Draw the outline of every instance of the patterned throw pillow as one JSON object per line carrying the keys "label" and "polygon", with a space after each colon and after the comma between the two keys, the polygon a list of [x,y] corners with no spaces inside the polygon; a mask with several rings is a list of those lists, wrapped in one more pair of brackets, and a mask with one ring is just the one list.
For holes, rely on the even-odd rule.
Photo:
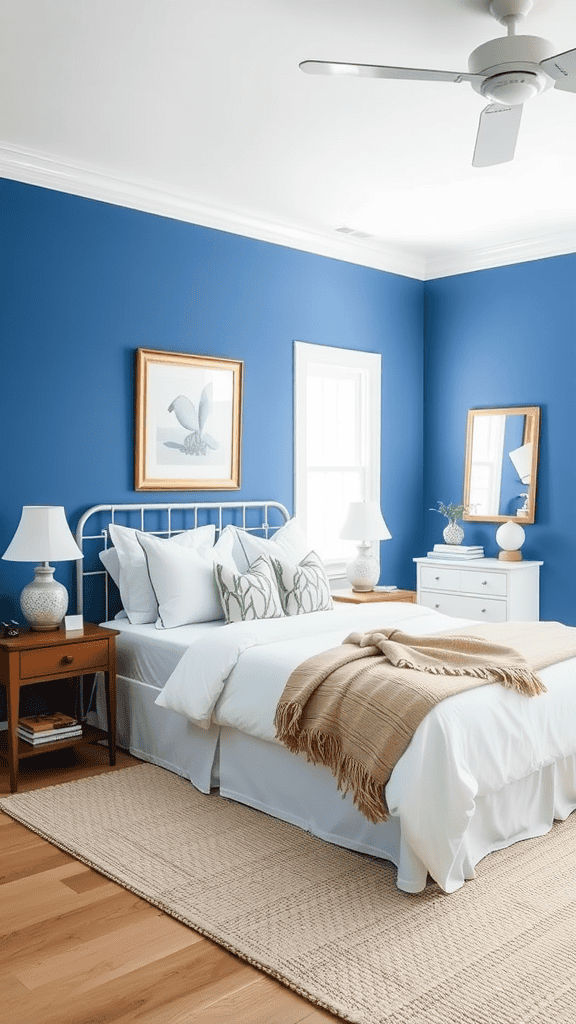
{"label": "patterned throw pillow", "polygon": [[270,558],[275,574],[283,610],[287,616],[332,609],[333,605],[329,582],[322,561],[314,551],[310,551],[297,565],[275,555]]}
{"label": "patterned throw pillow", "polygon": [[255,619],[284,617],[274,570],[266,557],[258,557],[246,573],[241,574],[232,572],[222,564],[214,564],[214,575],[226,623]]}

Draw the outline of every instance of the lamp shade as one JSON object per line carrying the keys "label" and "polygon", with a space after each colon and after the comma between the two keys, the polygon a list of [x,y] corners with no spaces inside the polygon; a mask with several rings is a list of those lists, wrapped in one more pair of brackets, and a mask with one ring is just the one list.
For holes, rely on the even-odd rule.
{"label": "lamp shade", "polygon": [[75,541],[67,522],[64,508],[60,506],[24,506],[18,527],[12,540],[2,558],[13,561],[48,561],[77,560],[84,556]]}
{"label": "lamp shade", "polygon": [[532,467],[532,463],[533,447],[531,441],[510,452],[509,456],[520,479],[525,484],[530,483]]}
{"label": "lamp shade", "polygon": [[340,533],[341,539],[354,540],[384,540],[391,539],[391,534],[385,522],[378,502],[373,500],[351,502],[348,512]]}

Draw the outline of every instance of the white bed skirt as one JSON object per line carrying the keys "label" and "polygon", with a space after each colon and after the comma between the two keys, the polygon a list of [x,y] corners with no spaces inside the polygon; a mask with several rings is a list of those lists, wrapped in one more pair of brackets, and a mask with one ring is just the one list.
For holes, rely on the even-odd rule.
{"label": "white bed skirt", "polygon": [[[200,729],[176,713],[154,705],[160,688],[118,675],[117,744],[144,761],[155,763],[189,780],[203,793],[219,787],[222,795],[292,823],[328,842],[390,861],[398,868],[397,886],[410,893],[420,892],[426,883],[425,850],[422,857],[402,836],[401,819],[391,816],[385,824],[373,825],[356,810],[351,797],[340,794],[329,770],[308,764],[302,756],[295,756],[280,744],[260,740],[227,727]],[[576,755],[552,764],[495,792],[476,798],[475,810],[451,874],[460,884],[475,877],[475,866],[488,854],[520,840],[546,835],[555,819],[564,820],[576,807]],[[104,687],[101,679],[97,688],[95,725],[106,729]]]}
{"label": "white bed skirt", "polygon": [[[219,728],[213,725],[207,730],[196,727],[181,715],[154,705],[161,689],[117,674],[117,743],[136,757],[165,768],[191,781],[201,792],[209,793],[211,788],[218,788],[218,754]],[[103,676],[99,674],[96,696],[96,713],[89,716],[89,723],[106,730],[106,707]]]}
{"label": "white bed skirt", "polygon": [[[420,892],[426,884],[427,872],[423,861],[403,838],[400,818],[392,816],[383,824],[372,824],[355,808],[351,795],[344,797],[337,791],[335,781],[328,769],[308,764],[303,757],[294,755],[281,745],[262,741],[222,726],[220,741],[220,793],[292,823],[329,842],[392,861],[398,869],[397,887],[406,892]],[[497,792],[477,797],[475,814],[471,820],[451,876],[456,876],[460,883],[475,877],[474,867],[488,854],[520,840],[544,835],[549,831],[554,820],[564,820],[576,807],[576,757],[569,757],[513,783]]]}

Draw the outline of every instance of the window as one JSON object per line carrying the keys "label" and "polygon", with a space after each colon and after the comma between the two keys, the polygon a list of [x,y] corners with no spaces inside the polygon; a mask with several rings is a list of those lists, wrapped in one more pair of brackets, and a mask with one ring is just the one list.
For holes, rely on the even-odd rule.
{"label": "window", "polygon": [[[340,540],[339,533],[350,501],[366,499],[380,500],[380,446],[381,428],[380,413],[381,357],[377,354],[299,342],[295,342],[294,437],[295,467],[295,513],[312,547],[321,555],[332,576],[342,573],[346,563],[356,552],[354,542]],[[379,559],[379,543],[374,541],[372,554]]]}

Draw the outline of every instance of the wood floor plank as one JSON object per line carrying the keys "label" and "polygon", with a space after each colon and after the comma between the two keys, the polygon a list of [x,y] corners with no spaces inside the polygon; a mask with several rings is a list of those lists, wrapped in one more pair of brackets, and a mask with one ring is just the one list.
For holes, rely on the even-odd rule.
{"label": "wood floor plank", "polygon": [[[180,997],[176,998],[171,994],[169,1000],[162,1005],[161,1012],[157,1006],[148,1011],[139,1013],[137,1017],[138,1024],[157,1024],[159,1012],[161,1013],[162,1024],[186,1024],[191,1018],[191,1014],[218,1002],[223,996],[230,995],[246,987],[252,986],[259,975],[257,971],[249,965],[237,960],[237,971],[223,978],[204,985],[201,990],[195,989],[192,995],[189,991],[184,992]],[[132,1024],[131,1017],[119,1024]]]}
{"label": "wood floor plank", "polygon": [[176,1024],[230,1024],[236,1024],[240,1021],[248,1021],[252,1024],[298,1024],[309,1010],[310,1004],[296,994],[273,979],[255,971],[256,976],[252,984],[230,993],[209,1005],[196,1009]]}
{"label": "wood floor plank", "polygon": [[62,883],[70,888],[77,893],[85,892],[103,885],[110,885],[110,880],[97,872],[86,867],[85,870],[73,876],[62,879]]}
{"label": "wood floor plank", "polygon": [[131,923],[114,931],[59,951],[15,972],[16,977],[30,990],[62,984],[74,989],[78,995],[149,965],[151,961],[167,957],[200,941],[201,937],[191,929],[180,923],[172,920],[160,911],[152,909],[145,927]]}
{"label": "wood floor plank", "polygon": [[[155,1013],[158,1024],[164,1021],[164,1007],[174,999],[186,995],[193,1010],[197,995],[207,983],[233,976],[243,966],[223,950],[202,941],[169,956],[154,961],[144,967],[92,989],[88,995],[79,995],[65,984],[51,986],[29,993],[15,1003],[10,1024],[90,1024],[139,1024],[145,1011]],[[87,1006],[91,1014],[87,1018]]]}
{"label": "wood floor plank", "polygon": [[115,890],[115,883],[111,882],[88,891],[77,893],[58,878],[58,872],[66,872],[69,877],[69,865],[65,864],[42,873],[35,873],[31,880],[36,880],[35,884],[26,884],[29,880],[22,878],[0,887],[0,921],[10,925],[13,932],[73,911],[87,907],[96,902],[104,900]]}
{"label": "wood floor plank", "polygon": [[332,1024],[339,1019],[327,1011],[317,1008],[310,1014],[306,1009],[306,1015],[302,1017],[301,1024],[326,1024],[326,1022],[332,1022]]}
{"label": "wood floor plank", "polygon": [[0,885],[13,881],[19,878],[28,878],[34,874],[45,870],[47,866],[54,867],[72,862],[73,858],[52,844],[48,844],[38,835],[12,819],[0,811],[0,817],[9,821],[10,825],[2,829],[2,869],[0,873]]}
{"label": "wood floor plank", "polygon": [[66,950],[73,950],[89,940],[102,936],[112,941],[115,933],[130,922],[136,927],[145,929],[150,918],[157,910],[126,891],[113,892],[107,899],[94,901],[90,904],[25,927],[10,924],[13,930],[0,942],[0,973],[12,973],[32,963],[43,962],[49,955]]}

